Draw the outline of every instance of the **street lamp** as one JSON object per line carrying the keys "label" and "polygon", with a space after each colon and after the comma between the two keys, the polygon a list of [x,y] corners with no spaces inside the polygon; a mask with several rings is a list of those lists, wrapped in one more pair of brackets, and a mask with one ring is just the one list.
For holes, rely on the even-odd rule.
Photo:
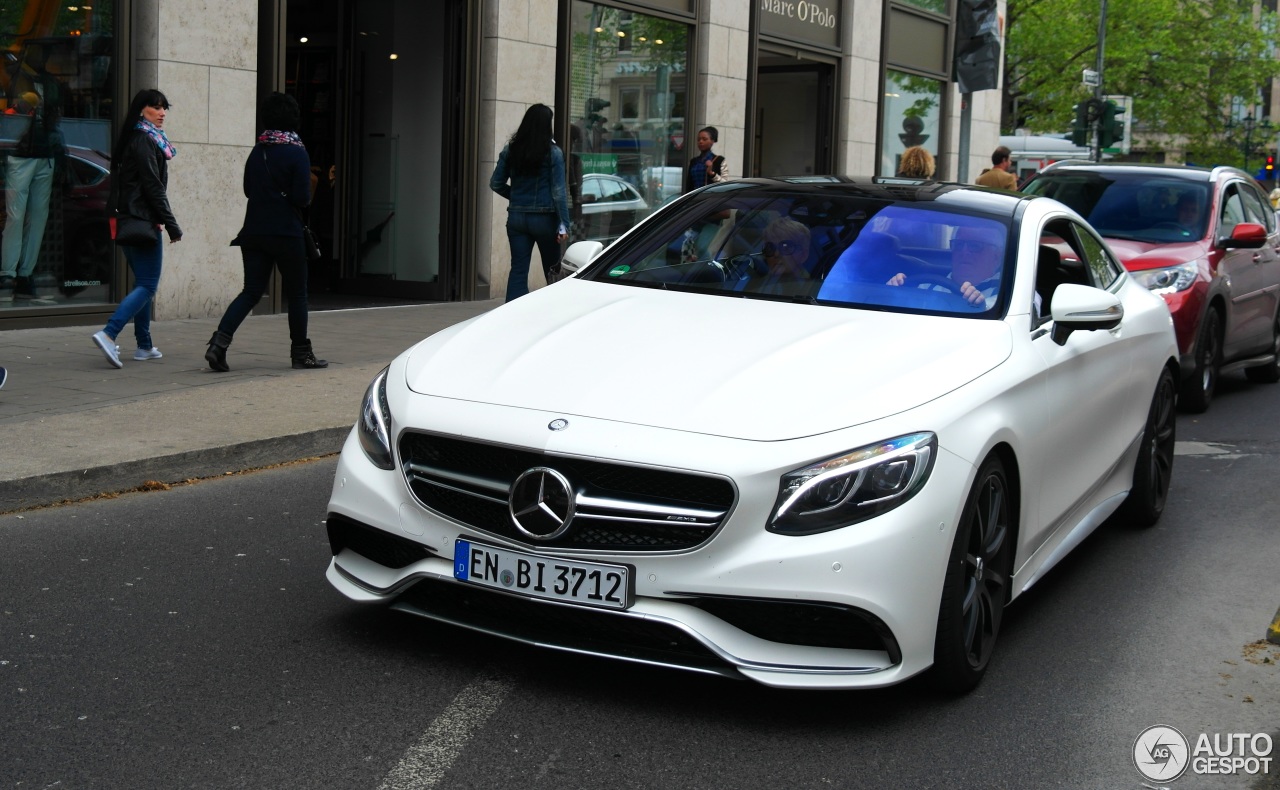
{"label": "street lamp", "polygon": [[1251,112],[1239,124],[1245,131],[1244,141],[1241,148],[1244,161],[1243,169],[1249,173],[1249,159],[1252,149],[1252,134],[1256,129],[1262,132],[1264,136],[1269,138],[1272,128],[1269,119],[1264,117],[1260,122],[1256,121]]}
{"label": "street lamp", "polygon": [[1251,145],[1251,136],[1256,124],[1253,114],[1251,113],[1244,118],[1242,122],[1245,132],[1245,141],[1243,149],[1244,163],[1243,169],[1248,172],[1249,157]]}

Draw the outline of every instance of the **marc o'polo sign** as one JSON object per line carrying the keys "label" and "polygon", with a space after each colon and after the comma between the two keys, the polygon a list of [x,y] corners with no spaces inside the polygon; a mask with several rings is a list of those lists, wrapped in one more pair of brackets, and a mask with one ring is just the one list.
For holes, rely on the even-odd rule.
{"label": "marc o'polo sign", "polygon": [[760,32],[765,35],[799,43],[817,45],[824,48],[839,49],[839,39],[841,4],[838,0],[760,0]]}

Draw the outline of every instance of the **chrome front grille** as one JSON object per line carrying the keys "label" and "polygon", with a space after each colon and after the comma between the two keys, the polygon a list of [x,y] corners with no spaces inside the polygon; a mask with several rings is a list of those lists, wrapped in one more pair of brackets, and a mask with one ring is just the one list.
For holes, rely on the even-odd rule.
{"label": "chrome front grille", "polygon": [[[620,552],[658,552],[694,548],[709,539],[727,516],[735,500],[735,489],[726,478],[562,456],[429,434],[405,432],[399,444],[403,473],[416,499],[427,508],[482,532],[539,547]],[[553,540],[533,542],[515,527],[508,508],[508,496],[517,476],[534,467],[550,467],[566,477],[573,486],[577,509],[568,529]]]}

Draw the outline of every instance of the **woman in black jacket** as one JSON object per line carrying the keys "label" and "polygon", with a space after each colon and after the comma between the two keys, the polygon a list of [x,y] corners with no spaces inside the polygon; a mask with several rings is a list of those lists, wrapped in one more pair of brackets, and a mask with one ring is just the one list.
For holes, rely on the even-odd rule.
{"label": "woman in black jacket", "polygon": [[292,365],[294,369],[327,368],[327,361],[315,358],[308,335],[307,261],[301,213],[311,202],[311,168],[308,154],[297,133],[300,122],[300,108],[294,97],[273,91],[262,103],[261,116],[264,127],[246,161],[243,188],[248,200],[243,227],[232,244],[241,247],[244,276],[243,289],[229,305],[209,343],[205,358],[212,371],[227,372],[226,352],[236,330],[265,293],[273,269],[279,267],[287,300]]}
{"label": "woman in black jacket", "polygon": [[115,340],[125,324],[132,320],[137,344],[134,360],[142,361],[161,358],[162,354],[153,344],[150,334],[151,306],[161,274],[163,248],[160,239],[161,227],[168,235],[171,243],[181,241],[182,232],[171,210],[167,197],[167,162],[176,155],[176,150],[164,134],[163,125],[170,105],[163,93],[155,89],[144,89],[136,94],[129,106],[112,155],[113,191],[116,195],[114,207],[119,213],[143,219],[155,226],[155,242],[142,246],[122,246],[135,280],[135,287],[122,301],[103,329],[91,336],[112,367],[123,368]]}

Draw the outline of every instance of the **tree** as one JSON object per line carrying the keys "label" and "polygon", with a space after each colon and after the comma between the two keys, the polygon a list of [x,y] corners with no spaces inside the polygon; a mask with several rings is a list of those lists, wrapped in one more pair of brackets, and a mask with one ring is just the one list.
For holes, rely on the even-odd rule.
{"label": "tree", "polygon": [[[1180,141],[1189,158],[1202,163],[1241,163],[1243,131],[1230,125],[1233,107],[1258,103],[1260,94],[1280,72],[1280,63],[1271,52],[1277,29],[1277,14],[1241,0],[1108,0],[1103,79],[1105,93],[1133,96],[1135,147],[1157,151],[1170,136]],[[1002,128],[1007,133],[1021,126],[1038,133],[1061,133],[1071,128],[1073,106],[1091,96],[1093,88],[1082,85],[1082,70],[1095,68],[1100,0],[1008,0]]]}

